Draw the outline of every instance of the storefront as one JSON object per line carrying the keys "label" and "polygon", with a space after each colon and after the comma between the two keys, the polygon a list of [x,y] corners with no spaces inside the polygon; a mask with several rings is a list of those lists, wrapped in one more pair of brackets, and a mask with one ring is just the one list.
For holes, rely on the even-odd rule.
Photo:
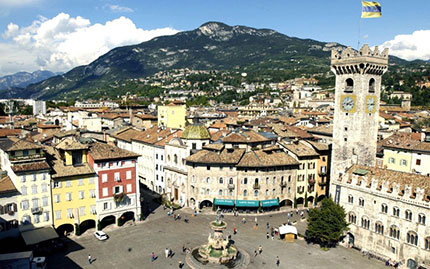
{"label": "storefront", "polygon": [[261,206],[263,209],[264,210],[274,210],[279,208],[279,203],[278,199],[271,199],[267,200],[262,200],[261,202]]}
{"label": "storefront", "polygon": [[236,208],[238,208],[239,212],[243,212],[250,213],[252,212],[256,214],[259,207],[259,201],[257,200],[236,200]]}
{"label": "storefront", "polygon": [[230,199],[214,199],[214,204],[215,206],[228,207],[234,207],[234,200]]}

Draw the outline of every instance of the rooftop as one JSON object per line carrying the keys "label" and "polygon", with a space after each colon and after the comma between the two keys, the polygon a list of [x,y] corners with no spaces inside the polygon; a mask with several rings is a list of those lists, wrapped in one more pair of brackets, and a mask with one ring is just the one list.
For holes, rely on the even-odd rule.
{"label": "rooftop", "polygon": [[197,140],[210,139],[210,135],[206,127],[202,126],[204,125],[192,124],[194,125],[190,125],[186,126],[182,134],[182,138],[184,139],[191,140]]}
{"label": "rooftop", "polygon": [[294,158],[290,156],[280,149],[276,147],[272,147],[269,149],[265,149],[253,151],[250,151],[244,154],[243,158],[239,161],[238,167],[270,167],[277,166],[296,165],[300,165]]}
{"label": "rooftop", "polygon": [[88,145],[81,144],[81,143],[72,139],[68,138],[66,139],[65,139],[56,145],[56,148],[59,149],[67,151],[68,150],[84,150],[88,149]]}
{"label": "rooftop", "polygon": [[115,146],[110,145],[98,142],[96,142],[91,145],[89,154],[90,154],[92,158],[96,161],[107,160],[121,159],[132,158],[136,158],[140,156],[141,155],[125,150],[121,149]]}
{"label": "rooftop", "polygon": [[17,190],[14,185],[9,176],[5,175],[3,175],[0,179],[0,194],[3,194],[17,192]]}
{"label": "rooftop", "polygon": [[45,150],[47,153],[47,160],[51,167],[52,171],[51,177],[54,178],[68,177],[73,176],[93,174],[95,173],[88,163],[83,163],[82,165],[76,166],[70,165],[66,166],[60,156],[59,152],[53,147],[45,146]]}
{"label": "rooftop", "polygon": [[185,160],[192,163],[215,164],[237,164],[240,160],[245,152],[245,149],[224,149],[221,151],[201,150],[190,156]]}
{"label": "rooftop", "polygon": [[313,147],[307,146],[299,142],[295,143],[288,144],[288,143],[281,141],[280,144],[289,151],[299,157],[304,157],[319,156],[319,154],[312,148]]}
{"label": "rooftop", "polygon": [[246,132],[241,132],[239,133],[235,132],[230,134],[223,138],[223,142],[226,143],[252,143],[267,142],[271,141],[262,135],[254,131],[244,131]]}
{"label": "rooftop", "polygon": [[27,150],[34,149],[39,149],[43,148],[39,145],[20,139],[13,137],[9,138],[3,139],[0,140],[0,149],[7,151]]}

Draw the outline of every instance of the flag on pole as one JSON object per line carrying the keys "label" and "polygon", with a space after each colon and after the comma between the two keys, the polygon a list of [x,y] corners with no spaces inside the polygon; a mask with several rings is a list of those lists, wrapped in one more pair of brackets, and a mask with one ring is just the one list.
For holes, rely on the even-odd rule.
{"label": "flag on pole", "polygon": [[362,13],[361,18],[376,18],[381,17],[381,6],[379,2],[373,1],[362,1]]}

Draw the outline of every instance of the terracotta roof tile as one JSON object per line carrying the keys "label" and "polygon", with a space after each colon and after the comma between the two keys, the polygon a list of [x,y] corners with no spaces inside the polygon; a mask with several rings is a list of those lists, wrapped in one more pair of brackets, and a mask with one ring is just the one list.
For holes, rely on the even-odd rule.
{"label": "terracotta roof tile", "polygon": [[56,145],[57,150],[58,149],[65,150],[83,150],[88,149],[88,145],[82,144],[79,142],[69,138],[65,139]]}
{"label": "terracotta roof tile", "polygon": [[102,143],[96,142],[91,145],[89,154],[90,154],[93,159],[97,161],[106,160],[122,159],[131,158],[136,158],[140,156],[139,154],[136,154],[132,152],[118,148],[118,147]]}
{"label": "terracotta roof tile", "polygon": [[54,148],[49,146],[45,146],[46,155],[47,161],[50,165],[52,169],[51,177],[54,178],[68,177],[72,176],[85,175],[93,174],[95,173],[88,163],[83,163],[82,165],[76,166],[70,165],[66,166],[61,158],[59,152]]}
{"label": "terracotta roof tile", "polygon": [[15,164],[12,166],[12,170],[15,172],[25,172],[34,171],[45,170],[49,170],[50,168],[47,162],[45,161],[42,161],[38,162],[33,162],[29,163]]}
{"label": "terracotta roof tile", "polygon": [[268,167],[279,166],[296,165],[300,165],[294,158],[290,156],[286,153],[278,148],[274,147],[269,148],[271,149],[265,149],[254,151],[250,151],[244,154],[243,158],[239,161],[238,167]]}
{"label": "terracotta roof tile", "polygon": [[193,163],[214,164],[237,164],[240,160],[245,152],[245,149],[224,149],[221,151],[217,151],[201,150],[190,156],[186,160]]}
{"label": "terracotta roof tile", "polygon": [[17,190],[14,185],[9,176],[5,175],[0,179],[0,194],[10,193],[15,192],[17,192]]}
{"label": "terracotta roof tile", "polygon": [[289,151],[293,153],[299,157],[320,156],[319,155],[312,147],[308,146],[305,145],[299,142],[300,143],[293,143],[289,144],[282,141],[278,143],[286,148]]}

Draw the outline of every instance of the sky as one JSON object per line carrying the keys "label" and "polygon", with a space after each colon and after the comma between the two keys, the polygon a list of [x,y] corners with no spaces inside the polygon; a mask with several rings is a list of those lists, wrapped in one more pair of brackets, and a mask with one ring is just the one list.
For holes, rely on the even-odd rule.
{"label": "sky", "polygon": [[379,0],[382,7],[382,18],[361,19],[361,0],[272,0],[268,1],[254,0],[70,0],[0,0],[0,77],[22,71],[50,70],[56,72],[65,72],[77,66],[87,64],[115,47],[140,43],[161,35],[171,35],[183,30],[192,30],[209,21],[217,21],[232,25],[242,25],[258,28],[268,28],[290,36],[328,42],[336,42],[357,48],[359,36],[361,44],[367,43],[371,46],[390,47],[390,54],[409,60],[418,59],[429,60],[430,56],[430,23],[428,12],[430,8],[430,1],[426,0]]}

